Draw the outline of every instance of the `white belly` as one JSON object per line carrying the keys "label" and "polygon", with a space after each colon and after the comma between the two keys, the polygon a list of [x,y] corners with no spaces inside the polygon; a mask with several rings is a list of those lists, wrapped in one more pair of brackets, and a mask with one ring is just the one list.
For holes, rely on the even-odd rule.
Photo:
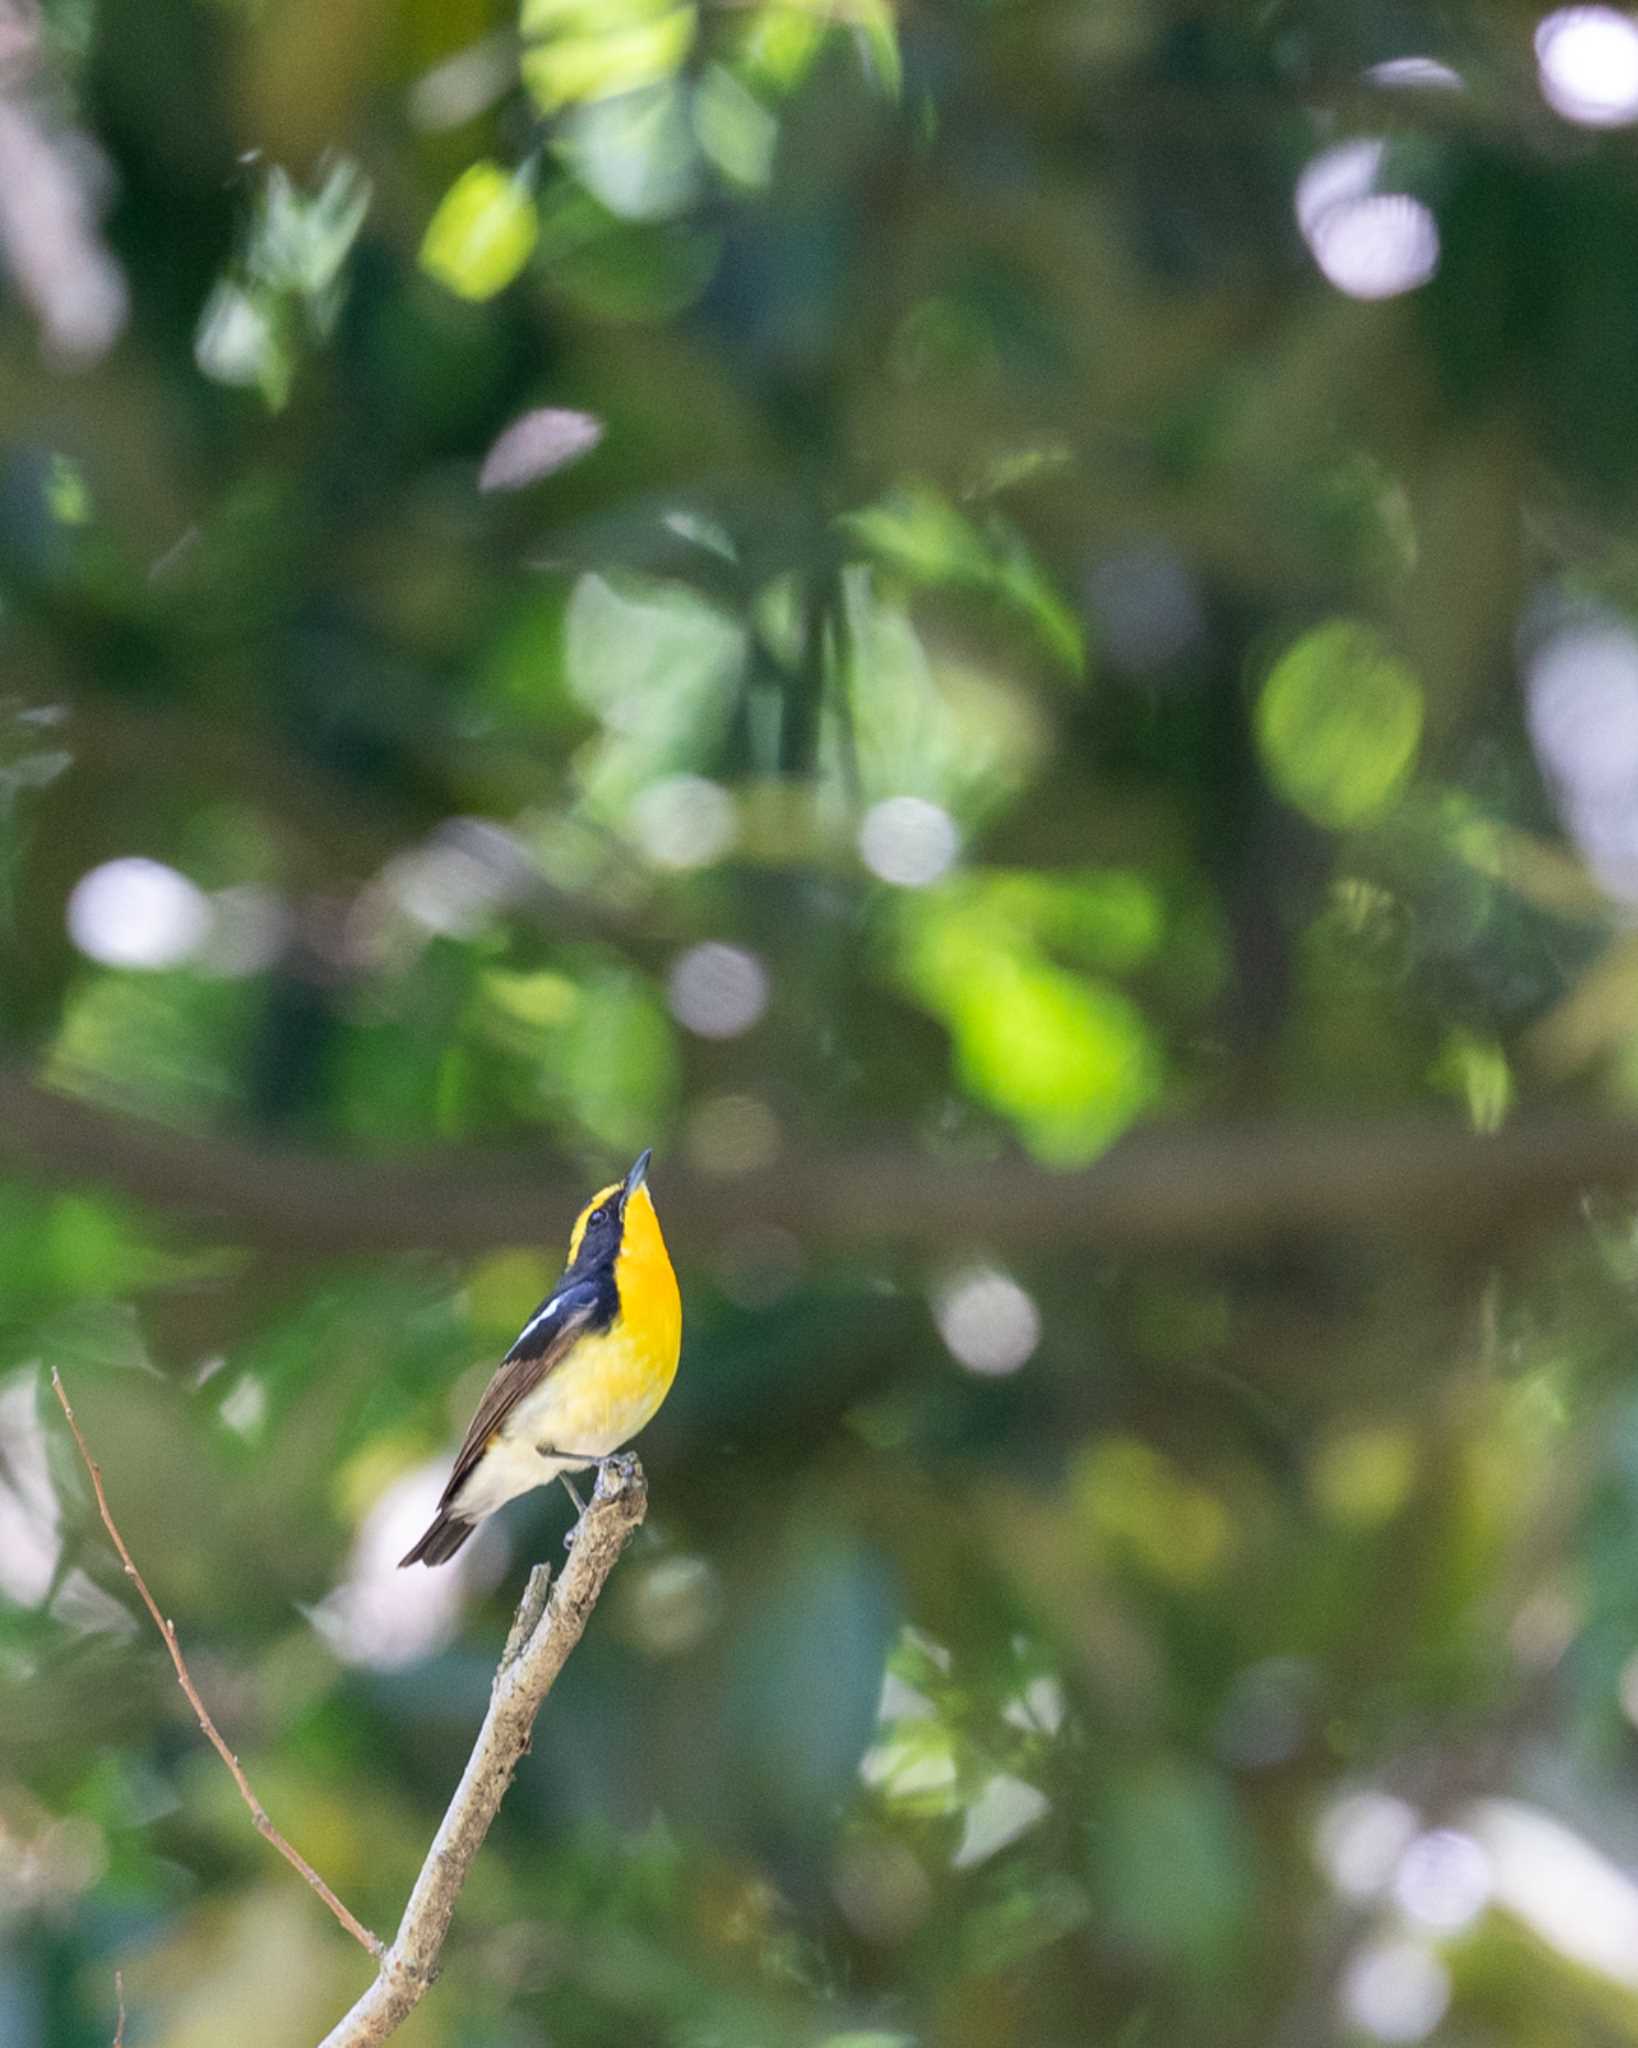
{"label": "white belly", "polygon": [[582,1469],[620,1448],[652,1418],[669,1388],[671,1374],[657,1371],[652,1361],[636,1352],[628,1337],[583,1337],[566,1361],[515,1407],[452,1504],[462,1516],[482,1517],[530,1488],[548,1483],[561,1472]]}

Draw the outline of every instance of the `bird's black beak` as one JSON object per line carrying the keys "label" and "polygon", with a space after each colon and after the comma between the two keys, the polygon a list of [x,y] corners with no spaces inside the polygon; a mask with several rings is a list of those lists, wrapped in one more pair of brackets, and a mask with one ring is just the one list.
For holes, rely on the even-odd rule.
{"label": "bird's black beak", "polygon": [[628,1200],[634,1192],[645,1184],[647,1172],[652,1156],[652,1148],[645,1148],[629,1171],[625,1181],[622,1202]]}

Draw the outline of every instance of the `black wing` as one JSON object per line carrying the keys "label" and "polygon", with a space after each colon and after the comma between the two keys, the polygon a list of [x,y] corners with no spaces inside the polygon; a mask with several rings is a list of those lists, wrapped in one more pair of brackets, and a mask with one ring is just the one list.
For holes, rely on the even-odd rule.
{"label": "black wing", "polygon": [[580,1335],[608,1320],[610,1307],[606,1282],[590,1278],[565,1284],[543,1302],[506,1355],[485,1392],[457,1455],[439,1507],[449,1504],[474,1467],[491,1437],[515,1407],[560,1364]]}

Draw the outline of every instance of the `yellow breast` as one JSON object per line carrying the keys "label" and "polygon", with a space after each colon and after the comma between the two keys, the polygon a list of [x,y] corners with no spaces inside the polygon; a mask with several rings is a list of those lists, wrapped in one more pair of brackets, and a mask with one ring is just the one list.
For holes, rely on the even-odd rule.
{"label": "yellow breast", "polygon": [[626,1334],[635,1351],[648,1358],[663,1380],[662,1394],[669,1389],[680,1356],[681,1308],[678,1284],[646,1184],[635,1191],[627,1204],[621,1247],[614,1273],[621,1305],[616,1329]]}
{"label": "yellow breast", "polygon": [[579,1338],[566,1357],[513,1412],[501,1431],[504,1438],[592,1456],[604,1456],[633,1437],[656,1413],[673,1383],[680,1355],[681,1307],[678,1286],[646,1187],[632,1195],[615,1273],[620,1309],[611,1329]]}

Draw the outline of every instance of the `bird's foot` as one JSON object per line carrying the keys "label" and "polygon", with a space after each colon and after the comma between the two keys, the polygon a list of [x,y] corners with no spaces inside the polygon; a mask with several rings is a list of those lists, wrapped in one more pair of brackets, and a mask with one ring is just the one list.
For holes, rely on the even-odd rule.
{"label": "bird's foot", "polygon": [[576,1514],[576,1522],[564,1535],[564,1550],[572,1549],[579,1521],[583,1518],[586,1511],[586,1505],[566,1472],[560,1472],[558,1476],[573,1503]]}

